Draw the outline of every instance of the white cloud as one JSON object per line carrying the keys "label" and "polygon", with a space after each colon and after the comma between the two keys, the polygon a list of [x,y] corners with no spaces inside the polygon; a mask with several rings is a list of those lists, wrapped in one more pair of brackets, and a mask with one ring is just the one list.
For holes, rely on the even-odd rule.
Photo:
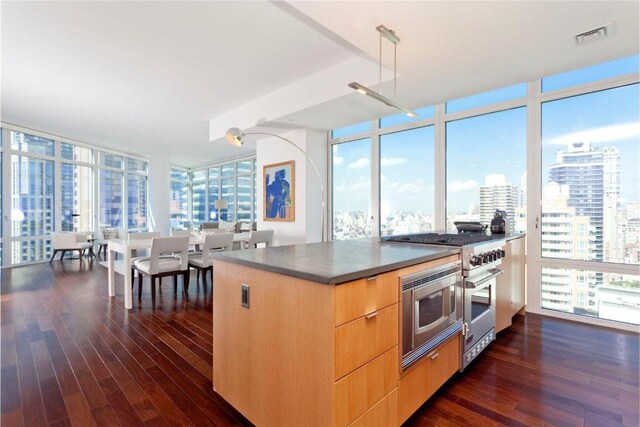
{"label": "white cloud", "polygon": [[344,158],[334,154],[333,158],[333,162],[335,165],[339,165],[343,163],[344,159]]}
{"label": "white cloud", "polygon": [[370,189],[371,184],[370,181],[361,181],[350,185],[349,187],[349,191],[355,191],[366,190]]}
{"label": "white cloud", "polygon": [[629,123],[617,125],[605,126],[572,133],[560,136],[552,139],[547,142],[554,144],[565,145],[576,142],[586,142],[593,143],[613,141],[640,136],[640,123]]}
{"label": "white cloud", "polygon": [[364,157],[363,157],[361,158],[360,158],[354,162],[351,163],[347,166],[350,168],[360,168],[368,166],[370,163],[368,158]]}
{"label": "white cloud", "polygon": [[396,190],[400,193],[420,193],[425,191],[425,190],[424,186],[418,183],[405,183]]}
{"label": "white cloud", "polygon": [[395,157],[383,157],[381,160],[381,166],[392,166],[399,165],[403,164],[407,162],[407,158]]}
{"label": "white cloud", "polygon": [[448,191],[452,193],[457,192],[461,192],[471,190],[477,188],[479,184],[477,181],[471,179],[469,180],[458,180],[453,182],[448,185]]}

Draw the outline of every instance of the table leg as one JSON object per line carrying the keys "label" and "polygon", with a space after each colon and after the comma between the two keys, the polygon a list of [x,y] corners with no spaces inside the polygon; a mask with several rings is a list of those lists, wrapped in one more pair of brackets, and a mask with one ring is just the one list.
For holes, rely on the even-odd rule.
{"label": "table leg", "polygon": [[110,297],[115,296],[115,286],[114,282],[115,278],[114,252],[114,251],[108,248],[108,255],[107,253],[108,263],[108,293]]}
{"label": "table leg", "polygon": [[131,250],[126,250],[123,257],[124,259],[124,287],[125,309],[132,309],[132,292],[131,279],[132,281],[131,272],[131,258],[132,260]]}

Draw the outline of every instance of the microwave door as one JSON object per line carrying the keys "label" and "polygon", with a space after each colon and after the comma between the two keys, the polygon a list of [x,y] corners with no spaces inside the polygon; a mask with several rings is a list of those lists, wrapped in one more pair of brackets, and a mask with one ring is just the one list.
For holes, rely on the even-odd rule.
{"label": "microwave door", "polygon": [[441,282],[415,290],[412,293],[413,347],[415,348],[425,342],[436,334],[442,326],[449,322],[450,305],[449,286],[445,280]]}

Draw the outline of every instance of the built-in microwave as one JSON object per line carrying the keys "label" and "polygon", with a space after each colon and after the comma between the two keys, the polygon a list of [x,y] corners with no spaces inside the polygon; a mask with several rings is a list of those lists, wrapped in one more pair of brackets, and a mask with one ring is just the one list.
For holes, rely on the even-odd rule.
{"label": "built-in microwave", "polygon": [[463,283],[461,262],[457,261],[408,275],[400,277],[399,284],[402,296],[402,366],[403,370],[450,337],[462,329],[463,307]]}

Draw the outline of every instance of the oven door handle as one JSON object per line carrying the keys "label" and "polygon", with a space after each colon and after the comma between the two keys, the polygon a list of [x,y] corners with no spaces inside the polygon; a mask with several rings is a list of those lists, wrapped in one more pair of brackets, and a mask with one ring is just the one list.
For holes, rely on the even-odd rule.
{"label": "oven door handle", "polygon": [[467,280],[465,283],[465,288],[470,289],[476,289],[488,281],[502,274],[503,274],[503,270],[499,269],[492,269],[490,274],[476,281],[471,281]]}

